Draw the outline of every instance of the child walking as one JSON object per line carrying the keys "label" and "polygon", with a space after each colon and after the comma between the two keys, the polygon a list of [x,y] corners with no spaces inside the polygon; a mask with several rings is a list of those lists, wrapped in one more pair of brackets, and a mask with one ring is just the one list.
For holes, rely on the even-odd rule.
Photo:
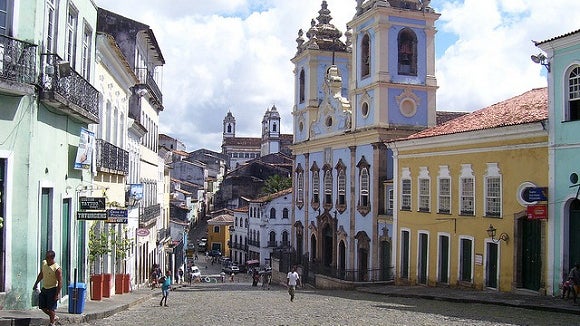
{"label": "child walking", "polygon": [[165,275],[161,278],[160,278],[159,282],[161,285],[162,293],[162,297],[160,302],[160,306],[164,306],[163,305],[167,307],[167,300],[172,281],[171,280],[171,272],[168,270]]}

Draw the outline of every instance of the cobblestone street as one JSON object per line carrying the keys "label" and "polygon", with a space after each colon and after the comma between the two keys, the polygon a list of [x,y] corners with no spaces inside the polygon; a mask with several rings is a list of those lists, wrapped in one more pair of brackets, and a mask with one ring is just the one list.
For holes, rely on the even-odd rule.
{"label": "cobblestone street", "polygon": [[239,283],[204,283],[183,287],[171,292],[168,301],[168,307],[159,307],[160,295],[142,304],[107,318],[95,321],[85,325],[265,325],[573,325],[578,323],[578,315],[531,310],[484,304],[469,304],[430,300],[390,297],[353,291],[324,291],[304,288],[298,289],[294,302],[290,302],[286,287],[275,286],[270,290],[263,290],[243,281]]}

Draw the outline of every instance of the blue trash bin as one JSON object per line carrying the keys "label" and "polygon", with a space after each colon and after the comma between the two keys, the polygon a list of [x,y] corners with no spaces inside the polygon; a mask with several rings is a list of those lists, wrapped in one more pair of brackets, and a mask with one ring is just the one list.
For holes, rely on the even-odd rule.
{"label": "blue trash bin", "polygon": [[68,302],[68,312],[74,314],[79,314],[83,313],[84,309],[86,292],[86,283],[76,283],[74,284],[70,284],[68,288],[69,301]]}

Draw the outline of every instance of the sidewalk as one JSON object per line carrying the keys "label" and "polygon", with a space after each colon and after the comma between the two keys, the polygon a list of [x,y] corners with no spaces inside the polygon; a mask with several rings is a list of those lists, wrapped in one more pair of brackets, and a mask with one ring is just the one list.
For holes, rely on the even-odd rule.
{"label": "sidewalk", "polygon": [[[377,286],[357,287],[358,291],[377,294],[394,297],[418,298],[444,301],[489,304],[501,305],[506,306],[537,310],[576,314],[580,314],[580,306],[574,304],[572,298],[566,300],[556,297],[540,295],[522,290],[514,292],[502,292],[487,290],[476,290],[464,288],[459,289],[455,288],[415,286],[406,286],[381,285]],[[580,297],[578,301],[580,304]]]}
{"label": "sidewalk", "polygon": [[[141,303],[155,296],[161,295],[161,290],[158,288],[154,290],[145,287],[125,294],[119,294],[113,295],[109,298],[104,298],[100,301],[86,300],[82,314],[76,314],[68,313],[68,301],[59,304],[56,315],[60,317],[59,324],[78,324],[107,317],[113,315],[130,307]],[[48,316],[38,309],[19,311],[17,310],[0,310],[0,326],[17,325],[30,325],[34,326],[43,325],[48,325]],[[175,285],[172,287],[181,287],[181,285]]]}
{"label": "sidewalk", "polygon": [[[371,285],[355,289],[358,291],[394,297],[419,298],[426,299],[459,302],[501,305],[529,309],[575,314],[580,314],[580,306],[573,304],[572,299],[566,300],[557,297],[545,296],[523,292],[511,293],[484,290],[480,291],[468,289],[462,289],[435,287],[382,285]],[[68,303],[61,303],[56,313],[60,318],[60,324],[78,324],[107,317],[141,303],[155,296],[161,295],[159,289],[152,290],[148,288],[142,288],[126,294],[114,295],[109,298],[104,298],[100,301],[86,300],[83,314],[68,314]],[[46,315],[37,309],[23,311],[7,310],[0,310],[0,326],[9,325],[48,325],[48,319]],[[177,288],[184,285],[173,285]]]}

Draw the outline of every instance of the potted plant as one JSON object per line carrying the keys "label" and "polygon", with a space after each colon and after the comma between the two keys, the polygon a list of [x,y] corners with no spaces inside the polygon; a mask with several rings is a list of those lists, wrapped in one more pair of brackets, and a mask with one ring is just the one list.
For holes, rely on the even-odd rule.
{"label": "potted plant", "polygon": [[113,249],[115,254],[116,262],[115,266],[117,271],[123,271],[120,273],[115,273],[115,294],[129,293],[130,274],[126,274],[126,259],[128,250],[131,248],[131,240],[127,236],[127,229],[123,227],[123,232],[117,233],[113,230],[111,233],[111,246]]}
{"label": "potted plant", "polygon": [[[102,230],[98,230],[97,225],[102,222],[98,221],[91,225],[89,232],[89,240],[88,245],[89,255],[89,262],[91,266],[91,275],[90,279],[91,285],[91,300],[101,300],[103,295],[103,286],[105,279],[105,274],[102,274],[103,266],[103,256],[111,252],[109,244],[108,235]],[[97,264],[98,266],[98,274],[97,271]]]}

